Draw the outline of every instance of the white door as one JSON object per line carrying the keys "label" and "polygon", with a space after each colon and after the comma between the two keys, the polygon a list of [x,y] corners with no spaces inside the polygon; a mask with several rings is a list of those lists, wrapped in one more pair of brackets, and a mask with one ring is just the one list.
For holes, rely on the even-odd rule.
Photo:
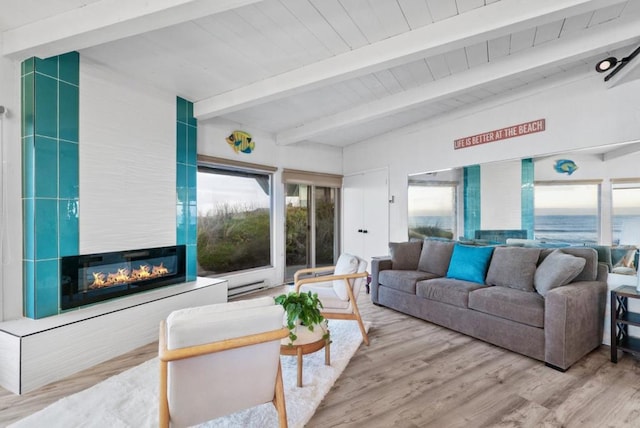
{"label": "white door", "polygon": [[371,257],[388,255],[389,232],[388,171],[384,169],[363,173],[346,176],[343,181],[343,251],[357,255],[365,259],[370,263]]}

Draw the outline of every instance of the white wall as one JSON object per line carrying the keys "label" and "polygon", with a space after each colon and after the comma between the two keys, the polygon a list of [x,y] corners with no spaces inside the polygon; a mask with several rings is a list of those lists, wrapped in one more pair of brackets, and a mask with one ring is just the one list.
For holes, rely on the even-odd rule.
{"label": "white wall", "polygon": [[[345,148],[343,162],[345,175],[366,168],[389,167],[390,183],[390,194],[395,196],[396,203],[390,206],[390,241],[407,240],[406,176],[410,173],[485,163],[490,161],[515,159],[582,148],[640,139],[640,81],[636,81],[610,89],[606,88],[601,76],[593,73],[574,81],[554,83],[552,88],[544,90],[532,90],[528,94],[493,100],[488,104],[464,110],[455,114],[407,127]],[[546,118],[546,131],[458,150],[453,150],[453,140],[460,138],[533,120]]]}
{"label": "white wall", "polygon": [[79,217],[80,253],[84,254],[176,245],[176,96],[111,73],[103,67],[81,56],[80,67],[79,169],[80,197]]}
{"label": "white wall", "polygon": [[[269,269],[224,276],[229,282],[229,288],[263,280],[269,285],[277,285],[282,283],[284,279],[285,257],[285,187],[282,182],[282,168],[337,174],[342,174],[342,149],[325,145],[310,145],[278,146],[275,142],[273,135],[247,125],[216,118],[198,123],[198,150],[199,154],[270,166],[279,168],[274,175],[274,221],[272,233],[274,244],[273,262],[274,266]],[[235,153],[224,139],[235,130],[242,130],[251,134],[255,143],[255,149],[251,154]]]}
{"label": "white wall", "polygon": [[0,117],[1,137],[0,158],[0,320],[15,318],[22,315],[22,225],[21,150],[20,101],[20,64],[9,60],[4,57],[0,57],[0,104],[9,110],[4,116]]}
{"label": "white wall", "polygon": [[521,214],[521,182],[522,170],[520,161],[508,161],[510,162],[490,163],[481,165],[480,175],[481,185],[481,229],[493,230],[498,229],[522,229]]}

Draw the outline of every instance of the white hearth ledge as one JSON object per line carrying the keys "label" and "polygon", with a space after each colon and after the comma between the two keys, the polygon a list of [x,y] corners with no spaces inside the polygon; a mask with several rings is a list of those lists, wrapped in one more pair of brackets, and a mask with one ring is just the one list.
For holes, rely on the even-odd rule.
{"label": "white hearth ledge", "polygon": [[70,310],[62,314],[36,320],[24,318],[0,323],[0,386],[16,394],[22,394],[63,378],[157,340],[159,322],[167,317],[173,310],[227,301],[228,285],[226,280],[198,277],[196,281],[167,286],[111,300],[83,308]]}

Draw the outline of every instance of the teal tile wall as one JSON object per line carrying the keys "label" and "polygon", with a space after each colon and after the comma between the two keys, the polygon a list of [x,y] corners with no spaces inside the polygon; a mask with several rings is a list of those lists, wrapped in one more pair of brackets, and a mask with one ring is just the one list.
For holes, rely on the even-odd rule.
{"label": "teal tile wall", "polygon": [[464,219],[464,237],[468,239],[474,239],[476,230],[480,229],[481,221],[481,180],[480,165],[472,165],[474,166],[464,167],[463,172],[463,179]]}
{"label": "teal tile wall", "polygon": [[521,181],[521,228],[527,231],[527,239],[534,239],[534,166],[533,159],[529,158],[521,160],[521,172],[522,176]]}
{"label": "teal tile wall", "polygon": [[196,280],[197,276],[197,179],[197,121],[193,114],[193,103],[177,96],[176,105],[176,117],[177,121],[176,134],[176,189],[177,193],[176,210],[176,238],[177,245],[186,245],[186,271],[187,281]]}
{"label": "teal tile wall", "polygon": [[59,260],[61,256],[78,254],[79,245],[78,218],[79,176],[79,53],[73,52],[45,59],[31,58],[24,61],[21,68],[22,112],[22,159],[23,233],[23,253],[24,315],[31,318],[41,318],[59,313]]}

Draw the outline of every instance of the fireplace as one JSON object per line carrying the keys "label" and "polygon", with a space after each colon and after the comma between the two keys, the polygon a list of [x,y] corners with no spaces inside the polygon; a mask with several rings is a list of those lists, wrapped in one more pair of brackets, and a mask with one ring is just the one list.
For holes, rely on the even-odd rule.
{"label": "fireplace", "polygon": [[75,256],[62,257],[60,270],[61,274],[61,287],[60,306],[62,310],[69,309],[160,287],[185,281],[185,245],[173,246]]}

